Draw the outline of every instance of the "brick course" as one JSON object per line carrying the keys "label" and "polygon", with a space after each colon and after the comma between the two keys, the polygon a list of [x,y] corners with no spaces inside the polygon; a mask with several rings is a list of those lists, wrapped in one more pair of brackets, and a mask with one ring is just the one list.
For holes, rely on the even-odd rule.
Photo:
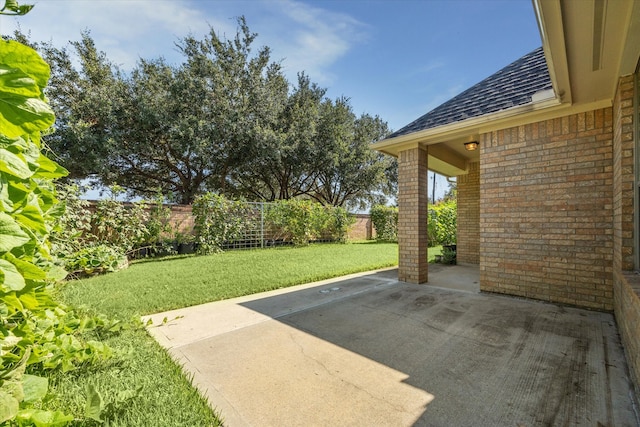
{"label": "brick course", "polygon": [[612,269],[613,235],[610,222],[613,214],[612,108],[605,108],[483,134],[480,139],[480,260],[481,290],[502,293],[602,310],[613,310]]}
{"label": "brick course", "polygon": [[457,253],[456,257],[458,263],[480,264],[480,166],[479,162],[469,163],[468,174],[457,176]]}

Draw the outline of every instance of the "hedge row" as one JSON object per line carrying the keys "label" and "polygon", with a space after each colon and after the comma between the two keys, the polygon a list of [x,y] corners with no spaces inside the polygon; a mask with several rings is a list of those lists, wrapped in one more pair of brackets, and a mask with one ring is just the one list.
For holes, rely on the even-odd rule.
{"label": "hedge row", "polygon": [[340,207],[326,206],[306,200],[284,200],[261,204],[230,200],[221,195],[208,193],[196,198],[192,206],[195,223],[196,242],[200,253],[214,253],[234,244],[242,244],[250,247],[281,244],[306,245],[313,241],[321,240],[330,241],[346,241],[348,228],[355,222],[355,217]]}
{"label": "hedge row", "polygon": [[[427,228],[429,246],[447,245],[456,243],[457,217],[457,204],[456,200],[448,200],[429,206]],[[397,241],[398,211],[398,207],[393,207],[378,205],[372,207],[370,213],[373,226],[376,231],[376,239],[386,241]]]}

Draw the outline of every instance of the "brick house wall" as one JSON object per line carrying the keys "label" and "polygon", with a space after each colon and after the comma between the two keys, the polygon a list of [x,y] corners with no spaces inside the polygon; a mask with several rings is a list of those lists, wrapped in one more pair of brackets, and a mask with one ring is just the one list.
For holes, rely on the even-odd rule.
{"label": "brick house wall", "polygon": [[634,174],[633,170],[634,162],[634,149],[633,120],[634,108],[633,104],[634,92],[634,75],[620,78],[613,107],[614,111],[613,153],[614,171],[613,179],[614,189],[613,199],[614,217],[614,270],[633,270],[634,265],[633,244],[633,226]]}
{"label": "brick house wall", "polygon": [[476,264],[480,264],[480,162],[469,163],[468,174],[457,176],[457,246],[457,252],[456,257],[458,263]]}
{"label": "brick house wall", "polygon": [[634,210],[633,202],[634,196],[634,120],[634,76],[625,76],[620,79],[613,104],[614,116],[613,150],[614,156],[613,202],[614,216],[613,226],[614,232],[613,270],[614,292],[614,311],[632,377],[636,385],[640,384],[640,277],[631,272],[634,268],[633,238]]}
{"label": "brick house wall", "polygon": [[483,291],[502,293],[602,310],[613,310],[612,264],[613,252],[612,218],[613,212],[612,108],[605,108],[484,134],[480,137],[480,265],[481,287]]}

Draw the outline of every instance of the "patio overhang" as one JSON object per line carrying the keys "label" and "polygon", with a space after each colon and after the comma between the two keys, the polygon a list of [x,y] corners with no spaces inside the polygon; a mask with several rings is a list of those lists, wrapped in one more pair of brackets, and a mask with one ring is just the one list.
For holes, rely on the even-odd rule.
{"label": "patio overhang", "polygon": [[571,104],[581,104],[613,99],[619,77],[634,73],[640,54],[640,2],[628,0],[613,1],[603,0],[532,0],[539,27],[544,51],[555,92],[560,95],[562,101]]}
{"label": "patio overhang", "polygon": [[479,151],[465,151],[464,143],[477,139],[479,135],[493,131],[611,106],[619,78],[635,72],[640,56],[640,2],[628,0],[532,0],[537,19],[546,60],[554,91],[534,95],[529,103],[504,110],[383,140],[374,144],[371,148],[396,157],[402,151],[419,146],[428,147],[429,159],[429,169],[446,176],[462,175],[467,173],[469,163],[479,161]]}

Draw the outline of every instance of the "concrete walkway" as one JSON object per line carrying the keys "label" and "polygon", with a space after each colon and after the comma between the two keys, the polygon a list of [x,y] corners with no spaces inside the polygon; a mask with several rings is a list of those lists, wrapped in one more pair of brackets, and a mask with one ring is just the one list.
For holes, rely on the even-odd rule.
{"label": "concrete walkway", "polygon": [[358,275],[182,309],[150,316],[156,325],[148,330],[186,370],[229,426],[548,426],[552,425],[615,426],[639,426],[636,402],[613,315],[494,295],[478,293],[478,266],[430,266],[430,285],[411,285],[397,281],[396,269]]}

